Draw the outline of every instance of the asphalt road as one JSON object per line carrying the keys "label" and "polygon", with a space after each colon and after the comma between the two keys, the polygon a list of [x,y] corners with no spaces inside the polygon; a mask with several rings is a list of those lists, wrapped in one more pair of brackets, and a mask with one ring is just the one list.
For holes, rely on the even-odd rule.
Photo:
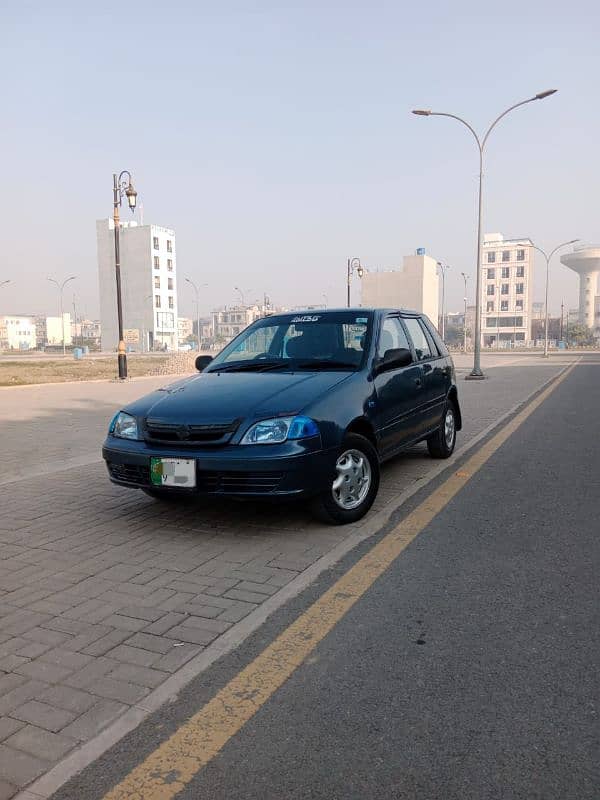
{"label": "asphalt road", "polygon": [[[309,658],[183,790],[177,800],[340,800],[380,798],[431,800],[485,799],[596,800],[600,795],[600,723],[598,718],[600,501],[600,358],[580,364],[456,495],[323,640]],[[253,637],[190,684],[185,691],[54,796],[59,800],[98,800],[246,665],[374,543],[370,540],[267,622]],[[425,499],[420,494],[394,523]]]}

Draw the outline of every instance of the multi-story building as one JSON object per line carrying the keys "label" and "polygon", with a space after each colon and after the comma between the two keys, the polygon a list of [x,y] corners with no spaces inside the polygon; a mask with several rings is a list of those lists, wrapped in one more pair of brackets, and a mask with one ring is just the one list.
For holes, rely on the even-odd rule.
{"label": "multi-story building", "polygon": [[437,325],[439,309],[439,278],[437,272],[437,260],[419,250],[417,254],[403,257],[403,270],[368,271],[364,273],[361,284],[362,290],[362,305],[366,307],[386,308],[387,307],[412,309],[423,312]]}
{"label": "multi-story building", "polygon": [[222,345],[236,336],[251,323],[269,313],[273,313],[274,309],[269,308],[267,311],[264,306],[254,305],[249,307],[243,306],[236,306],[229,308],[218,309],[212,312],[212,333],[214,341],[217,345]]}
{"label": "multi-story building", "polygon": [[0,317],[0,350],[22,350],[35,349],[36,345],[36,328],[34,318],[29,316],[9,315],[4,315]]}
{"label": "multi-story building", "polygon": [[485,235],[482,249],[481,312],[481,323],[482,343],[483,347],[523,345],[530,339],[534,253],[533,244],[529,238],[506,239],[499,233]]}
{"label": "multi-story building", "polygon": [[[121,276],[124,338],[130,348],[140,350],[176,350],[178,343],[178,314],[175,239],[174,230],[154,225],[139,225],[134,221],[121,223],[120,234]],[[118,335],[114,243],[114,224],[112,219],[96,221],[100,294],[100,309],[103,349],[113,351],[118,347]]]}

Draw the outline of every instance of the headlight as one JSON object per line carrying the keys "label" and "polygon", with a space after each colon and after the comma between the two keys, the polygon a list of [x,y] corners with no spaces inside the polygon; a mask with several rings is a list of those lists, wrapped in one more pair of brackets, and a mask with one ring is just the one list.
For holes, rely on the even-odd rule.
{"label": "headlight", "polygon": [[293,417],[285,417],[263,420],[255,424],[247,431],[240,444],[268,444],[281,443],[287,440],[296,440],[319,435],[319,430],[315,421],[307,417],[297,416]]}
{"label": "headlight", "polygon": [[136,418],[124,412],[118,412],[112,420],[109,427],[109,432],[115,437],[138,440],[138,428]]}

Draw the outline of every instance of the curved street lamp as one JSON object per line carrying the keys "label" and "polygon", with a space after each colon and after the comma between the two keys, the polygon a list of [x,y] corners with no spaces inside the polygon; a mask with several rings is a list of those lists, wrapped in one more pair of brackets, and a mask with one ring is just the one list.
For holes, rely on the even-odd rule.
{"label": "curved street lamp", "polygon": [[481,138],[467,121],[454,114],[423,109],[416,109],[411,112],[419,116],[442,116],[454,119],[467,127],[475,139],[479,152],[479,185],[477,251],[476,297],[475,320],[474,364],[471,372],[467,375],[465,379],[481,379],[486,378],[481,369],[481,260],[482,238],[482,195],[483,173],[483,158],[485,146],[492,131],[499,121],[516,108],[537,100],[541,100],[556,93],[557,89],[551,89],[538,93],[534,96],[513,105],[501,113],[491,124]]}
{"label": "curved street lamp", "polygon": [[548,254],[545,251],[533,244],[531,246],[543,256],[546,262],[545,293],[545,324],[544,347],[544,351],[543,356],[548,358],[549,354],[548,327],[549,322],[548,305],[549,273],[549,266],[551,258],[561,248],[579,241],[579,239],[574,239],[562,243],[558,245]]}
{"label": "curved street lamp", "polygon": [[7,280],[0,281],[0,287],[1,287],[11,282],[10,279],[5,279]]}
{"label": "curved street lamp", "polygon": [[70,276],[60,283],[54,278],[48,277],[48,281],[55,284],[59,292],[59,307],[62,329],[62,340],[63,358],[66,354],[65,331],[63,305],[63,290],[67,283],[76,279],[76,276]]}
{"label": "curved street lamp", "polygon": [[245,294],[252,290],[250,289],[245,289],[243,292],[238,286],[234,286],[234,291],[236,291],[240,294],[241,302],[242,307],[245,307]]}
{"label": "curved street lamp", "polygon": [[199,289],[203,288],[208,286],[207,282],[198,286],[191,278],[187,277],[184,279],[195,289],[196,303],[197,329],[198,351],[199,353],[201,349],[200,315],[199,312]]}
{"label": "curved street lamp", "polygon": [[360,279],[362,278],[365,270],[361,263],[359,258],[347,259],[347,307],[350,308],[351,298],[351,278],[355,271]]}
{"label": "curved street lamp", "polygon": [[449,265],[445,265],[441,262],[437,261],[437,266],[441,272],[442,280],[442,304],[441,327],[441,336],[443,341],[445,341],[445,272],[450,268]]}
{"label": "curved street lamp", "polygon": [[119,211],[124,195],[127,199],[128,205],[132,213],[135,211],[137,196],[137,192],[133,186],[131,173],[124,169],[119,175],[113,173],[113,210],[116,284],[118,331],[119,340],[118,347],[118,373],[119,379],[123,380],[127,378],[127,370],[126,349],[124,341],[120,261],[120,222]]}

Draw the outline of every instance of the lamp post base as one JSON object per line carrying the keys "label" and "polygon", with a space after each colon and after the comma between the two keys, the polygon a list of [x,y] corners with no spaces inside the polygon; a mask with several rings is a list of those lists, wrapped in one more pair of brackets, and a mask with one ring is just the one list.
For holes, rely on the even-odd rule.
{"label": "lamp post base", "polygon": [[484,380],[488,377],[480,371],[481,372],[475,373],[477,372],[472,372],[468,374],[465,376],[465,380],[470,381]]}
{"label": "lamp post base", "polygon": [[126,350],[124,340],[120,340],[118,348],[118,376],[121,381],[127,378],[127,369]]}

